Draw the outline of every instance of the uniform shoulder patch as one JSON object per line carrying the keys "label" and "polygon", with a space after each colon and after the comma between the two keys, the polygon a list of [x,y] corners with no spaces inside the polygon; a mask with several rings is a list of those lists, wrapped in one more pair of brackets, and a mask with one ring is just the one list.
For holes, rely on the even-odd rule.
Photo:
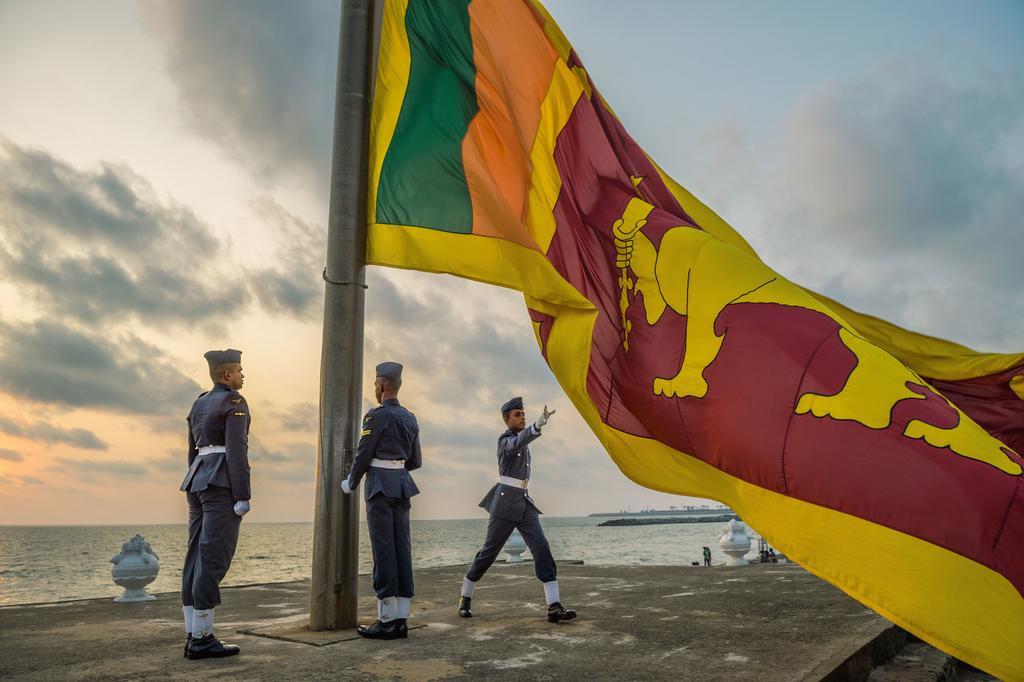
{"label": "uniform shoulder patch", "polygon": [[231,398],[230,401],[233,404],[237,405],[243,402],[244,402],[244,398],[240,397],[236,397],[238,398]]}

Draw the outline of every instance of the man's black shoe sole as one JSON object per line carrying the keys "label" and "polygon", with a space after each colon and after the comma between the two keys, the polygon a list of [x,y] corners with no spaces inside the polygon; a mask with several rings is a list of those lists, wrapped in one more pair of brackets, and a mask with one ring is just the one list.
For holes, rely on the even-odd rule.
{"label": "man's black shoe sole", "polygon": [[573,613],[574,614],[563,617],[557,616],[548,616],[549,623],[565,622],[576,618],[577,614]]}
{"label": "man's black shoe sole", "polygon": [[239,654],[241,650],[232,650],[234,651],[222,652],[204,652],[194,653],[190,652],[185,656],[189,660],[200,660],[214,658],[222,658],[234,656]]}
{"label": "man's black shoe sole", "polygon": [[357,630],[357,633],[361,636],[368,639],[385,640],[385,641],[401,639],[407,639],[407,631],[403,632],[398,631],[381,635],[373,635]]}

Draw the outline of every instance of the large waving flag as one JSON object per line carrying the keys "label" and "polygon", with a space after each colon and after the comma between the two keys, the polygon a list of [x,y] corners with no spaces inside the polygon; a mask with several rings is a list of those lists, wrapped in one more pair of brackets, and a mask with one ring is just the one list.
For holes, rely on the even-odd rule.
{"label": "large waving flag", "polygon": [[709,497],[725,502],[794,560],[930,643],[998,676],[1024,680],[1024,495],[1020,452],[1024,450],[1024,355],[991,355],[900,329],[794,285],[771,270],[733,229],[664,173],[635,143],[600,96],[575,52],[544,8],[532,0],[386,0],[371,131],[368,261],[375,264],[452,274],[523,291],[542,354],[567,394],[625,475],[643,486],[671,493]]}

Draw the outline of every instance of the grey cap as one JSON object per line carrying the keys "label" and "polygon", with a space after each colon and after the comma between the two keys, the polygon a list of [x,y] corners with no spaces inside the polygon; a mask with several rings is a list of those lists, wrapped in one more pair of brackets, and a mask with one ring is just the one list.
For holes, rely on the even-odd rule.
{"label": "grey cap", "polygon": [[515,397],[510,399],[502,405],[501,410],[502,416],[513,410],[520,410],[524,409],[523,397]]}
{"label": "grey cap", "polygon": [[396,380],[401,380],[401,376],[403,367],[400,363],[394,362],[382,362],[376,366],[376,376]]}
{"label": "grey cap", "polygon": [[241,351],[234,349],[227,349],[225,350],[213,350],[207,351],[204,355],[211,370],[223,364],[241,364]]}

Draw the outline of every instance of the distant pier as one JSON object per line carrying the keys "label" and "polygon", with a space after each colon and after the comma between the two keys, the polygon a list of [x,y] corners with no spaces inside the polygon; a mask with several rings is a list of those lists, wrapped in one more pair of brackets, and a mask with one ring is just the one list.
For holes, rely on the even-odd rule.
{"label": "distant pier", "polygon": [[598,526],[638,526],[672,524],[687,524],[702,523],[727,522],[731,520],[740,520],[736,514],[729,513],[719,515],[688,517],[662,517],[632,518],[616,518],[607,520],[598,524]]}
{"label": "distant pier", "polygon": [[693,508],[658,510],[643,510],[636,512],[627,511],[613,512],[601,512],[588,514],[588,517],[641,517],[664,516],[702,516],[728,514],[736,514],[729,507],[723,506],[712,508]]}

